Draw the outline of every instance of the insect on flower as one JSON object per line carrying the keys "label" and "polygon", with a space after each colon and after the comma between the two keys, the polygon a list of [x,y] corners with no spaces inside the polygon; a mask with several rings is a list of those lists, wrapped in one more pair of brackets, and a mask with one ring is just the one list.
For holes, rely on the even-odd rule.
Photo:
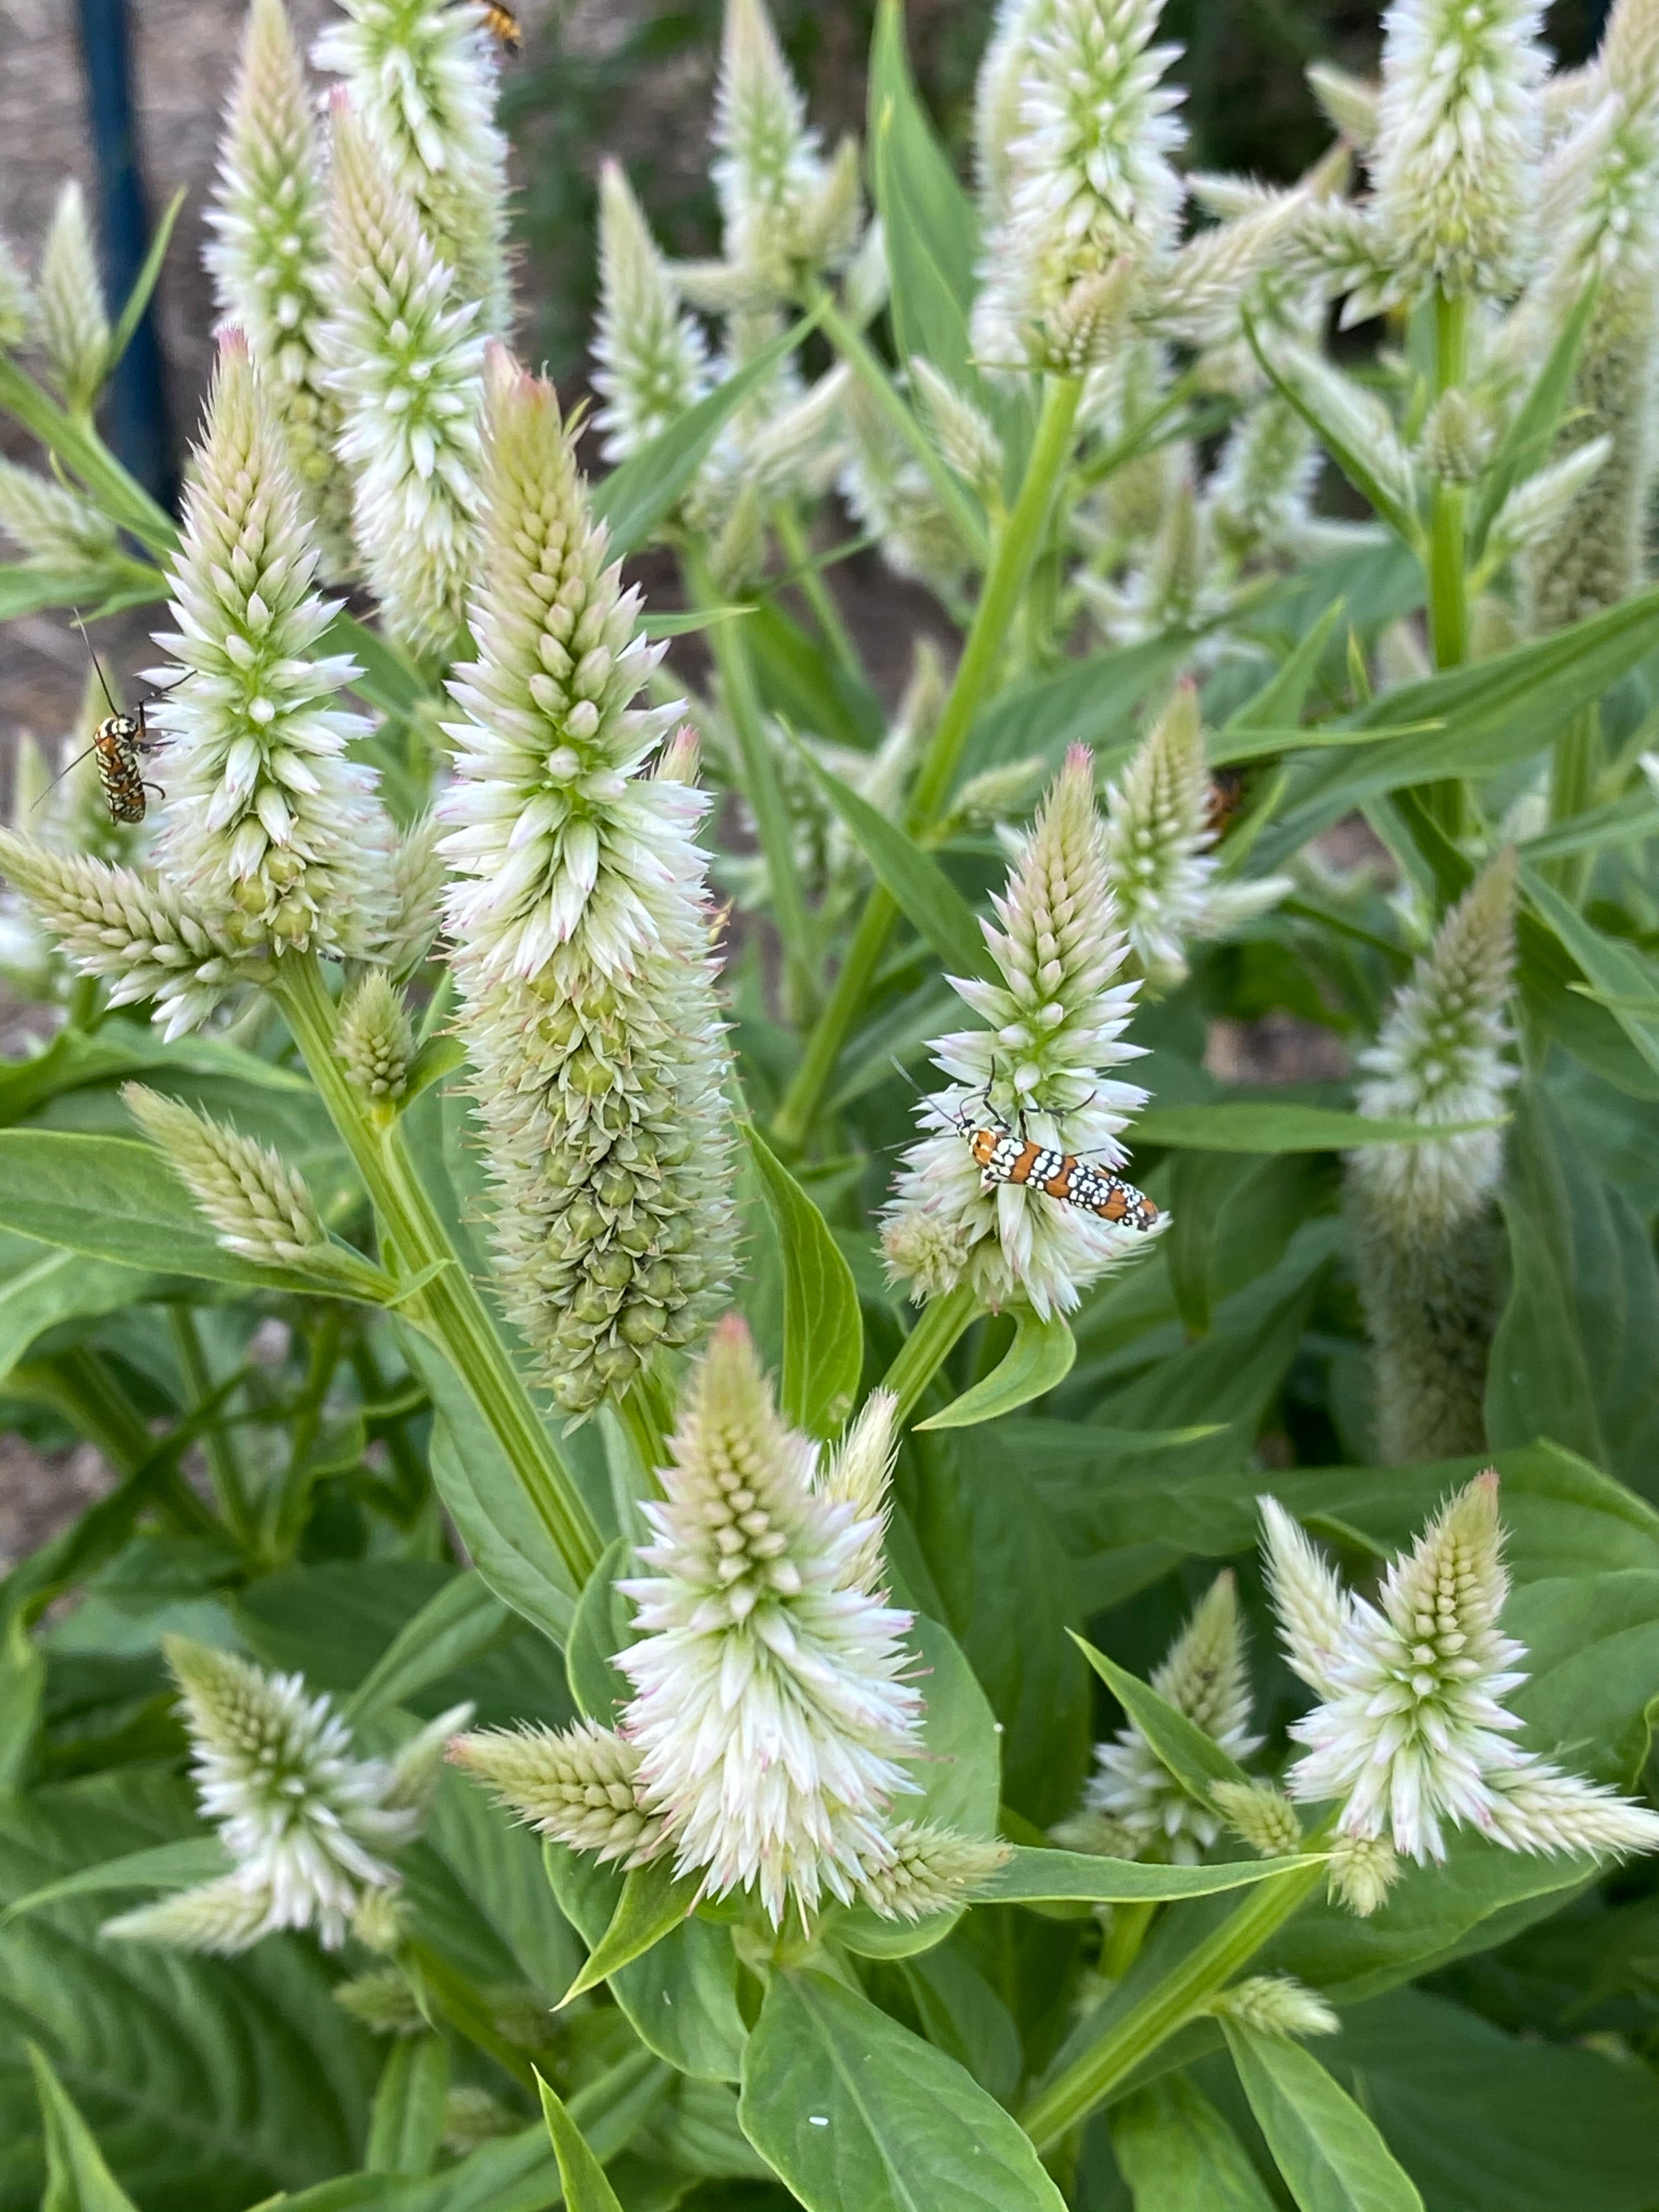
{"label": "insect on flower", "polygon": [[112,823],[133,827],[145,819],[148,790],[165,797],[159,786],[146,782],[142,771],[142,756],[161,749],[161,741],[149,735],[145,704],[141,702],[135,714],[117,708],[100,665],[94,653],[93,664],[111,712],[96,726],[91,744],[66,765],[47,787],[48,792],[90,754],[95,756],[97,777]]}
{"label": "insect on flower", "polygon": [[1206,805],[1207,825],[1217,839],[1224,836],[1242,811],[1247,793],[1247,777],[1240,766],[1224,766],[1211,771]]}
{"label": "insect on flower", "polygon": [[1147,1233],[1160,1218],[1158,1205],[1137,1188],[1115,1174],[1100,1170],[1077,1157],[1040,1144],[1023,1134],[991,1121],[975,1125],[963,1107],[957,1125],[968,1141],[973,1158],[981,1170],[981,1187],[988,1191],[1004,1182],[1041,1188],[1051,1199],[1088,1211],[1106,1220]]}
{"label": "insect on flower", "polygon": [[486,28],[503,52],[509,55],[518,56],[522,44],[522,29],[517,15],[502,0],[477,0],[478,12]]}

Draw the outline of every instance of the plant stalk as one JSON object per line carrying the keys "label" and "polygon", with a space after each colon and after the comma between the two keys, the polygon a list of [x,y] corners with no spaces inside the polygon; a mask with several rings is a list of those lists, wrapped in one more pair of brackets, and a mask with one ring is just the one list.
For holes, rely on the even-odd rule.
{"label": "plant stalk", "polygon": [[1257,1887],[1216,1930],[1033,2099],[1018,2118],[1040,2152],[1046,2152],[1091,2113],[1113,2089],[1204,2006],[1294,1914],[1326,1878],[1322,1858]]}
{"label": "plant stalk", "polygon": [[[950,795],[969,732],[991,684],[1011,624],[1041,547],[1060,480],[1069,459],[1082,382],[1070,378],[1051,380],[1021,489],[1001,535],[945,704],[912,787],[908,825],[914,833],[926,830]],[[800,1151],[848,1035],[868,994],[898,907],[882,886],[874,885],[868,896],[830,998],[808,1038],[803,1057],[772,1126],[772,1140],[788,1155]]]}
{"label": "plant stalk", "polygon": [[[222,1421],[216,1420],[204,1439],[214,1492],[225,1522],[238,1545],[249,1552],[257,1547],[258,1538],[237,1449],[231,1433]],[[167,1308],[174,1346],[189,1396],[186,1414],[196,1413],[214,1391],[213,1382],[192,1309],[179,1302]]]}
{"label": "plant stalk", "polygon": [[404,1308],[447,1355],[495,1437],[579,1591],[604,1550],[599,1534],[483,1301],[420,1181],[397,1125],[383,1130],[373,1125],[334,1049],[335,1010],[315,958],[290,955],[282,959],[273,988],[313,1080],[368,1188],[383,1231],[404,1276],[439,1269]]}
{"label": "plant stalk", "polygon": [[882,1385],[896,1397],[896,1420],[901,1424],[907,1419],[957,1341],[982,1310],[977,1294],[964,1283],[924,1306],[915,1325],[884,1377]]}
{"label": "plant stalk", "polygon": [[[1468,584],[1466,545],[1467,487],[1437,480],[1433,489],[1426,562],[1430,638],[1436,667],[1443,671],[1464,664],[1469,647]],[[1437,292],[1435,299],[1435,386],[1437,396],[1462,385],[1467,374],[1468,301],[1466,296]],[[1447,780],[1427,787],[1422,796],[1439,826],[1455,839],[1463,832],[1466,811],[1462,787],[1458,780]]]}
{"label": "plant stalk", "polygon": [[786,501],[776,509],[774,520],[781,544],[794,574],[792,580],[807,603],[824,641],[837,662],[862,684],[864,673],[858,650],[821,572],[812,558],[805,532],[793,507]]}

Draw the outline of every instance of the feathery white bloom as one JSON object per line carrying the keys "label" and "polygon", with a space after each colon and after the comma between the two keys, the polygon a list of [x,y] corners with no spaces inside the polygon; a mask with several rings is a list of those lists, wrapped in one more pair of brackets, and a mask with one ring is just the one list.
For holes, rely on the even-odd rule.
{"label": "feathery white bloom", "polygon": [[661,1815],[644,1809],[639,1785],[641,1753],[625,1738],[590,1721],[580,1721],[562,1732],[544,1728],[495,1729],[457,1736],[448,1749],[453,1762],[494,1790],[498,1801],[546,1838],[594,1855],[600,1863],[617,1862],[630,1869],[659,1856],[666,1846]]}
{"label": "feathery white bloom", "polygon": [[26,343],[34,323],[36,307],[33,289],[20,258],[4,234],[0,233],[0,353],[14,352]]}
{"label": "feathery white bloom", "polygon": [[384,964],[394,980],[404,981],[418,969],[431,950],[441,926],[445,872],[439,844],[440,826],[435,816],[428,812],[410,826],[398,841],[392,857],[389,884],[390,908],[385,936],[374,948],[372,957]]}
{"label": "feathery white bloom", "polygon": [[111,329],[98,269],[97,256],[80,185],[72,179],[61,188],[41,256],[36,295],[36,334],[46,355],[50,378],[70,412],[89,411],[108,371]]}
{"label": "feathery white bloom", "polygon": [[123,1088],[124,1103],[212,1223],[225,1249],[273,1267],[315,1261],[334,1250],[307,1182],[275,1151],[135,1082]]}
{"label": "feathery white bloom", "polygon": [[[1443,922],[1432,945],[1397,994],[1376,1045],[1359,1058],[1369,1076],[1357,1095],[1359,1111],[1376,1118],[1412,1120],[1425,1126],[1495,1121],[1516,1072],[1502,1057],[1510,1034],[1505,1018],[1514,963],[1515,860],[1508,852],[1492,864]],[[1370,1146],[1351,1157],[1348,1171],[1368,1207],[1395,1219],[1401,1240],[1426,1233],[1443,1238],[1478,1211],[1495,1190],[1502,1170],[1502,1130],[1488,1127],[1413,1145]]]}
{"label": "feathery white bloom", "polygon": [[780,1420],[745,1327],[734,1316],[722,1322],[688,1385],[664,1478],[666,1502],[643,1506],[653,1539],[640,1553],[647,1574],[618,1585],[635,1604],[637,1639],[617,1660],[635,1687],[622,1729],[640,1753],[642,1800],[663,1816],[679,1873],[701,1870],[709,1895],[752,1889],[778,1926],[792,1903],[805,1919],[828,1895],[852,1903],[866,1882],[900,1864],[885,1815],[921,1747],[921,1693],[908,1680],[902,1635],[912,1616],[889,1607],[866,1583],[872,1525],[850,1502],[829,1496],[816,1484],[817,1447]]}
{"label": "feathery white bloom", "polygon": [[1108,876],[1135,963],[1151,983],[1168,989],[1187,975],[1186,939],[1214,936],[1272,906],[1292,888],[1289,878],[1269,878],[1250,882],[1218,882],[1209,781],[1196,689],[1189,680],[1182,683],[1106,798],[1105,849]]}
{"label": "feathery white bloom", "polygon": [[829,167],[823,161],[817,133],[806,124],[804,101],[782,53],[763,0],[726,0],[713,136],[717,152],[711,173],[722,217],[725,262],[750,286],[756,301],[790,298],[802,274],[848,259],[859,235],[856,151],[842,148]]}
{"label": "feathery white bloom", "polygon": [[[1443,1823],[1475,1827],[1510,1850],[1617,1852],[1659,1848],[1659,1814],[1519,1748],[1511,1740],[1522,1725],[1504,1700],[1526,1677],[1516,1668],[1525,1648],[1498,1630],[1509,1580],[1502,1563],[1498,1476],[1490,1469],[1447,1501],[1412,1548],[1390,1563],[1376,1604],[1337,1589],[1328,1570],[1304,1540],[1287,1543],[1288,1516],[1263,1499],[1264,1541],[1276,1607],[1284,1590],[1297,1593],[1286,1626],[1288,1662],[1322,1701],[1290,1730],[1307,1748],[1287,1778],[1291,1795],[1307,1802],[1340,1798],[1340,1836],[1389,1839],[1398,1852],[1421,1863],[1444,1856]],[[1308,1635],[1309,1618],[1326,1616],[1340,1608],[1333,1637]]]}
{"label": "feathery white bloom", "polygon": [[889,1831],[886,1841],[890,1856],[867,1869],[859,1885],[860,1900],[884,1917],[915,1922],[941,1910],[962,1905],[1012,1856],[1012,1847],[998,1839],[969,1838],[927,1823],[900,1822]]}
{"label": "feathery white bloom", "polygon": [[1332,1901],[1340,1903],[1358,1917],[1369,1917],[1381,1907],[1401,1871],[1393,1844],[1386,1838],[1339,1834],[1328,1839],[1328,1894]]}
{"label": "feathery white bloom", "polygon": [[0,458],[0,527],[28,556],[69,570],[102,564],[117,551],[117,526],[98,507],[77,492],[46,476]]}
{"label": "feathery white bloom", "polygon": [[164,1643],[180,1692],[200,1803],[235,1863],[234,1873],[199,1889],[131,1912],[106,1924],[106,1935],[224,1951],[241,1950],[276,1929],[315,1927],[325,1948],[337,1948],[365,1897],[398,1883],[391,1857],[419,1833],[424,1802],[411,1777],[429,1768],[433,1745],[465,1723],[471,1708],[459,1707],[430,1725],[393,1760],[354,1757],[350,1732],[325,1695],[309,1698],[301,1675],[269,1675],[242,1657],[171,1636]]}
{"label": "feathery white bloom", "polygon": [[1228,431],[1220,455],[1205,486],[1204,509],[1208,532],[1221,556],[1237,568],[1282,554],[1296,559],[1304,542],[1322,462],[1313,434],[1300,414],[1275,392],[1257,398]]}
{"label": "feathery white bloom", "polygon": [[428,2026],[407,1975],[398,1967],[377,1968],[335,1984],[331,1993],[334,2002],[374,2035],[383,2037],[410,2037],[428,2033]]}
{"label": "feathery white bloom", "polygon": [[[1231,604],[1231,585],[1218,562],[1209,531],[1209,516],[1190,472],[1181,477],[1170,493],[1152,544],[1121,578],[1111,580],[1086,570],[1078,577],[1080,591],[1106,637],[1123,646],[1148,641],[1174,630],[1210,631]],[[1219,637],[1197,638],[1188,656],[1201,665],[1217,657],[1223,647]]]}
{"label": "feathery white bloom", "polygon": [[697,323],[682,313],[675,284],[619,163],[608,158],[600,170],[599,243],[601,301],[594,346],[594,386],[605,402],[594,420],[605,434],[601,457],[617,464],[647,444],[705,395],[710,386],[706,344]]}
{"label": "feathery white bloom", "polygon": [[1045,364],[1049,356],[1048,325],[1078,286],[1107,276],[1121,260],[1136,268],[1164,260],[1173,248],[1182,190],[1170,158],[1184,135],[1171,114],[1182,95],[1161,82],[1178,48],[1153,45],[1160,0],[1048,0],[1030,15],[1020,44],[1018,133],[1007,148],[1006,212],[988,238],[983,286],[974,312],[974,343],[981,359],[1006,368]]}
{"label": "feathery white bloom", "polygon": [[1004,459],[1001,441],[994,426],[978,406],[926,359],[915,356],[909,364],[911,381],[944,459],[983,498],[1000,490]]}
{"label": "feathery white bloom", "polygon": [[1378,129],[1381,86],[1322,60],[1310,64],[1304,71],[1308,86],[1334,129],[1361,151],[1367,149],[1374,141]]}
{"label": "feathery white bloom", "polygon": [[493,1225],[503,1294],[562,1407],[580,1415],[629,1382],[659,1348],[691,1342],[711,1318],[732,1252],[730,1134],[722,1089],[727,1060],[713,985],[705,859],[693,838],[707,799],[686,782],[640,772],[673,723],[676,709],[631,704],[659,655],[639,630],[639,599],[605,562],[605,532],[591,517],[552,387],[526,376],[499,347],[491,350],[482,552],[471,624],[479,659],[456,672],[455,776],[441,805],[451,869],[448,924],[491,1176],[501,1203]]}
{"label": "feathery white bloom", "polygon": [[1373,393],[1339,370],[1310,348],[1292,341],[1281,341],[1274,349],[1274,367],[1290,390],[1322,427],[1328,426],[1332,443],[1357,452],[1395,504],[1409,514],[1416,511],[1416,480],[1410,455],[1385,406]]}
{"label": "feathery white bloom", "polygon": [[204,252],[222,319],[244,330],[255,360],[277,400],[277,419],[329,575],[343,575],[351,567],[349,489],[333,453],[341,422],[337,398],[325,386],[318,340],[325,310],[322,281],[325,254],[325,220],[316,126],[301,61],[283,0],[252,0],[220,149],[217,184],[207,218],[212,234]]}
{"label": "feathery white bloom", "polygon": [[1505,499],[1490,526],[1489,545],[1507,554],[1539,548],[1577,530],[1577,523],[1568,524],[1584,494],[1594,486],[1613,456],[1614,439],[1602,434],[1578,445],[1559,459],[1523,479]]}
{"label": "feathery white bloom", "polygon": [[899,1443],[896,1422],[896,1400],[889,1390],[879,1389],[872,1391],[822,1473],[818,1486],[822,1495],[833,1503],[847,1504],[868,1533],[854,1569],[859,1580],[868,1586],[880,1576],[885,1534],[890,1510],[890,1487]]}
{"label": "feathery white bloom", "polygon": [[890,1272],[920,1297],[936,1296],[965,1278],[992,1308],[1024,1297],[1042,1316],[1072,1310],[1085,1286],[1146,1241],[1145,1232],[1052,1197],[1042,1189],[983,1177],[963,1132],[975,1122],[1024,1130],[1035,1140],[1115,1173],[1127,1158],[1117,1138],[1148,1094],[1107,1073],[1141,1052],[1121,1040],[1139,981],[1112,982],[1127,952],[1106,871],[1103,830],[1094,805],[1092,754],[1080,746],[1070,751],[1011,871],[1005,896],[993,902],[1002,929],[981,924],[1001,981],[951,978],[952,988],[988,1026],[936,1039],[932,1056],[951,1083],[921,1103],[922,1135],[907,1152],[882,1231]]}
{"label": "feathery white bloom", "polygon": [[505,337],[512,319],[506,257],[507,145],[495,123],[496,64],[492,43],[478,9],[440,0],[340,0],[343,15],[321,33],[312,48],[314,63],[344,77],[353,109],[374,140],[398,189],[410,198],[436,258],[453,271],[459,297],[477,307],[483,332]]}
{"label": "feathery white bloom", "polygon": [[1334,2008],[1320,1995],[1290,1976],[1261,1975],[1249,1977],[1228,1987],[1211,2001],[1207,2009],[1213,2016],[1231,2021],[1255,2033],[1286,2038],[1335,2033],[1341,2025]]}
{"label": "feathery white bloom", "polygon": [[1547,62],[1537,37],[1543,9],[1533,0],[1394,0],[1385,12],[1382,89],[1371,161],[1374,215],[1383,247],[1396,273],[1395,298],[1411,301],[1431,291],[1504,297],[1518,291],[1529,270],[1542,124],[1539,91]]}
{"label": "feathery white bloom", "polygon": [[349,657],[312,658],[337,610],[313,588],[316,556],[302,521],[299,489],[241,333],[223,335],[204,433],[186,485],[184,542],[173,566],[171,611],[179,631],[157,636],[176,658],[169,691],[154,712],[170,739],[158,856],[164,870],[232,940],[255,952],[313,948],[331,955],[357,954],[372,944],[383,920],[391,832],[369,769],[345,758],[345,743],[368,726],[335,697],[357,672]]}
{"label": "feathery white bloom", "polygon": [[1559,444],[1595,433],[1612,440],[1611,459],[1577,498],[1569,520],[1538,547],[1525,576],[1533,629],[1553,629],[1615,604],[1638,587],[1645,572],[1648,507],[1656,465],[1650,397],[1659,327],[1659,39],[1650,0],[1621,0],[1612,12],[1582,112],[1551,155],[1544,177],[1542,231],[1548,249],[1546,263],[1523,307],[1536,356],[1546,352],[1592,281],[1597,291],[1574,367]]}
{"label": "feathery white bloom", "polygon": [[1222,1781],[1211,1784],[1210,1797],[1232,1832],[1262,1856],[1287,1856],[1301,1851],[1304,1838],[1300,1819],[1291,1802],[1270,1784]]}
{"label": "feathery white bloom", "polygon": [[[1234,1576],[1225,1571],[1217,1577],[1151,1679],[1152,1688],[1235,1759],[1247,1758],[1262,1740],[1250,1732],[1252,1698]],[[1096,1746],[1096,1771],[1086,1789],[1085,1806],[1117,1823],[1133,1844],[1133,1855],[1194,1864],[1221,1832],[1222,1819],[1195,1800],[1175,1780],[1136,1724],[1130,1723],[1108,1743]]]}
{"label": "feathery white bloom", "polygon": [[854,380],[842,386],[843,414],[849,442],[836,484],[851,514],[877,542],[883,557],[896,574],[918,580],[947,598],[963,588],[971,555],[921,462],[864,386]]}
{"label": "feathery white bloom", "polygon": [[974,115],[975,163],[981,233],[988,237],[1006,220],[1012,179],[1011,150],[1021,134],[1021,94],[1028,45],[1047,13],[1048,0],[996,0],[995,14],[976,78]]}
{"label": "feathery white bloom", "polygon": [[199,910],[169,883],[97,858],[61,854],[6,830],[0,830],[0,869],[80,973],[106,979],[112,1006],[155,1002],[155,1018],[170,1041],[199,1026],[249,971],[237,945],[222,929],[216,916]]}
{"label": "feathery white bloom", "polygon": [[474,302],[459,297],[452,269],[434,256],[412,198],[395,179],[378,145],[343,93],[336,92],[331,112],[330,317],[321,334],[329,387],[340,401],[343,425],[337,450],[354,474],[354,532],[366,575],[390,631],[417,652],[446,652],[460,626],[476,553],[477,471],[483,347]]}

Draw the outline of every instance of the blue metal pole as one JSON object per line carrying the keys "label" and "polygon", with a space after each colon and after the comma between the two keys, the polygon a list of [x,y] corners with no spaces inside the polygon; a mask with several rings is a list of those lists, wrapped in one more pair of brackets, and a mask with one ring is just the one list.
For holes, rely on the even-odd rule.
{"label": "blue metal pole", "polygon": [[[87,89],[88,121],[95,167],[96,209],[106,288],[112,312],[118,313],[138,276],[149,243],[149,230],[132,93],[128,0],[78,0],[78,25]],[[106,432],[112,449],[131,475],[169,508],[177,500],[176,466],[161,356],[151,303],[111,380],[105,404]]]}

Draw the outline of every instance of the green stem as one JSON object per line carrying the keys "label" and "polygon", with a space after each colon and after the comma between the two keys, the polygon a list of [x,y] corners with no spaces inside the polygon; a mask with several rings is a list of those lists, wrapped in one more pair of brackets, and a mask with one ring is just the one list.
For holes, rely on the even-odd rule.
{"label": "green stem", "polygon": [[338,1304],[325,1304],[312,1337],[307,1376],[295,1411],[289,1446],[289,1463],[283,1481],[273,1488],[267,1500],[265,1544],[268,1558],[277,1565],[289,1565],[302,1533],[313,1482],[307,1468],[319,1433],[325,1404],[339,1362],[343,1334],[343,1316]]}
{"label": "green stem", "polygon": [[892,1392],[897,1400],[896,1420],[904,1422],[963,1333],[982,1310],[977,1294],[965,1284],[924,1305],[915,1325],[884,1378],[882,1387]]}
{"label": "green stem", "polygon": [[[1021,489],[999,541],[944,708],[917,774],[911,797],[908,823],[913,831],[926,830],[950,796],[969,732],[991,685],[1012,623],[1046,532],[1056,489],[1070,456],[1082,382],[1075,379],[1051,380]],[[772,1138],[786,1152],[798,1152],[804,1144],[825,1087],[854,1019],[863,1006],[898,908],[879,884],[870,891],[831,996],[807,1041],[802,1060],[773,1124]]]}
{"label": "green stem", "polygon": [[1322,1860],[1259,1885],[1210,1936],[1194,1948],[1158,1984],[1036,2095],[1019,2117],[1022,2126],[1041,2152],[1046,2152],[1093,2112],[1104,2098],[1206,2004],[1295,1912],[1326,1878]]}
{"label": "green stem", "polygon": [[793,572],[791,580],[805,600],[824,640],[837,661],[862,684],[865,677],[857,648],[822,574],[813,559],[799,518],[793,507],[785,503],[775,511],[775,522],[781,544]]}
{"label": "green stem", "polygon": [[[1469,647],[1468,584],[1466,549],[1467,488],[1437,479],[1433,489],[1426,563],[1430,637],[1437,668],[1447,669],[1464,664]],[[1435,388],[1437,396],[1462,385],[1468,370],[1468,297],[1437,292],[1435,301]],[[1429,787],[1423,797],[1438,823],[1454,839],[1462,831],[1467,814],[1461,781],[1449,780]]]}
{"label": "green stem", "polygon": [[[404,1415],[399,1414],[379,1425],[396,1476],[400,1499],[411,1519],[419,1510],[429,1492],[426,1472],[409,1436]],[[365,1336],[358,1334],[349,1356],[362,1401],[368,1406],[386,1401],[387,1387],[371,1345]]]}
{"label": "green stem", "polygon": [[[772,908],[783,948],[792,992],[805,1018],[810,1018],[817,1006],[816,934],[796,865],[794,840],[772,750],[765,732],[762,705],[748,649],[738,622],[718,622],[707,633],[742,759],[745,791],[767,866]],[[689,546],[684,555],[688,594],[695,604],[714,605],[718,595],[703,553]]]}
{"label": "green stem", "polygon": [[[1600,704],[1594,702],[1578,710],[1556,740],[1553,750],[1549,799],[1549,823],[1553,827],[1589,809],[1595,802],[1603,751]],[[1542,862],[1543,872],[1565,896],[1577,902],[1581,898],[1591,858],[1587,854],[1569,854]]]}
{"label": "green stem", "polygon": [[[239,1546],[246,1551],[254,1548],[257,1538],[240,1458],[232,1433],[222,1420],[216,1420],[204,1439],[209,1468],[220,1510]],[[192,1308],[176,1303],[167,1309],[173,1339],[188,1395],[187,1413],[195,1413],[215,1389]]]}
{"label": "green stem", "polygon": [[807,304],[818,313],[824,335],[864,385],[927,473],[937,495],[977,565],[984,565],[990,554],[990,540],[984,518],[963,484],[948,465],[915,413],[901,395],[879,357],[827,292],[817,291]]}
{"label": "green stem", "polygon": [[319,966],[310,956],[289,956],[281,962],[274,989],[303,1057],[337,1129],[357,1164],[401,1273],[415,1276],[431,1267],[440,1270],[402,1310],[439,1345],[470,1393],[540,1518],[576,1589],[586,1583],[604,1548],[597,1528],[489,1313],[420,1181],[397,1125],[382,1131],[371,1122],[334,1050],[335,1012]]}

